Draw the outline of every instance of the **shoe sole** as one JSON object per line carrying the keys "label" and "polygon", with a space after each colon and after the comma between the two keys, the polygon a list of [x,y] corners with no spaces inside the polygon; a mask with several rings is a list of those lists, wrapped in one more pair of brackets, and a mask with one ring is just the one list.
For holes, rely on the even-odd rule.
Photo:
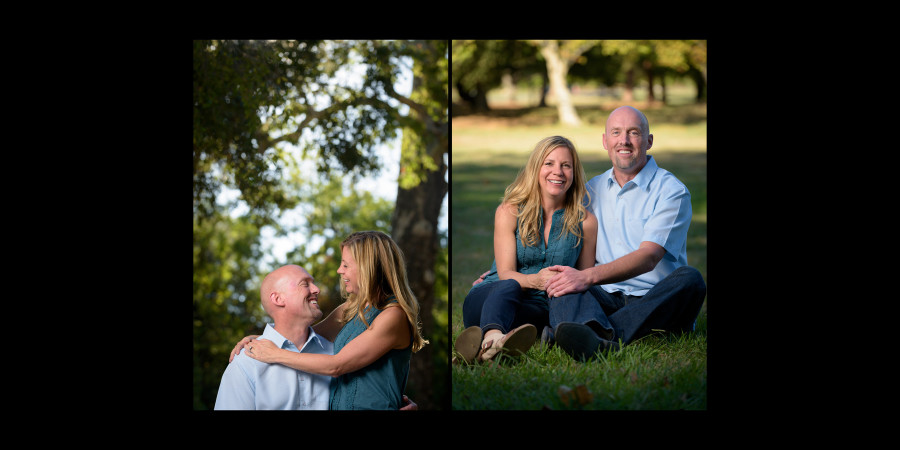
{"label": "shoe sole", "polygon": [[474,363],[477,355],[478,355],[482,338],[480,327],[473,326],[465,329],[457,339],[454,346],[455,350],[463,361],[469,364]]}
{"label": "shoe sole", "polygon": [[535,342],[536,334],[536,329],[533,325],[527,324],[511,331],[507,336],[507,340],[503,344],[503,349],[509,354],[515,356],[523,354],[527,352],[532,347]]}

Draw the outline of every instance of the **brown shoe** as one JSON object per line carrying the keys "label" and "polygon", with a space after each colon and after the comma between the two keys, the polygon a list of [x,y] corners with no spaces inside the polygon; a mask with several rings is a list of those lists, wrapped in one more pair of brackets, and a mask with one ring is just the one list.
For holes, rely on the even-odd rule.
{"label": "brown shoe", "polygon": [[517,356],[525,353],[535,343],[536,329],[532,324],[525,324],[514,329],[499,339],[496,339],[489,343],[490,347],[483,349],[477,358],[483,362],[493,359],[498,354],[503,352],[513,356]]}
{"label": "brown shoe", "polygon": [[466,328],[457,338],[454,347],[454,349],[462,361],[468,364],[475,363],[480,352],[480,346],[482,338],[480,327],[476,326]]}

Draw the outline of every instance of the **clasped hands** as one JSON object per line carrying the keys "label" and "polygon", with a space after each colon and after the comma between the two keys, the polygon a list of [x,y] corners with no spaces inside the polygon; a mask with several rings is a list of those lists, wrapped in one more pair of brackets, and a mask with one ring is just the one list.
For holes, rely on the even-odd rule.
{"label": "clasped hands", "polygon": [[[542,269],[538,272],[539,280],[539,284],[543,284],[543,290],[547,292],[548,297],[552,298],[577,292],[585,292],[591,285],[587,275],[580,271],[572,267],[559,265],[555,265]],[[489,272],[485,272],[483,275],[473,282],[473,286],[478,285]]]}

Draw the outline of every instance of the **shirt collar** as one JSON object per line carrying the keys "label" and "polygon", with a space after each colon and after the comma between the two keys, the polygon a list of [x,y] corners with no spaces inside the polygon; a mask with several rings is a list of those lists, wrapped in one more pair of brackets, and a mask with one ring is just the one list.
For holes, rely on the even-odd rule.
{"label": "shirt collar", "polygon": [[271,341],[276,344],[279,348],[283,348],[284,343],[287,339],[275,330],[273,324],[269,324],[267,323],[262,335],[260,337]]}
{"label": "shirt collar", "polygon": [[[268,339],[278,346],[280,348],[284,348],[286,342],[290,342],[282,335],[275,330],[272,324],[267,323],[264,331],[260,338]],[[308,329],[309,334],[307,342],[311,341],[323,348],[325,348],[321,341],[322,337],[315,332],[311,326]],[[293,343],[298,350],[302,349],[306,343]]]}
{"label": "shirt collar", "polygon": [[[657,172],[658,166],[653,157],[649,155],[647,157],[647,163],[635,177],[635,178],[628,182],[633,183],[638,187],[649,188],[649,184]],[[618,186],[617,182],[614,175],[614,169],[610,168],[607,186],[608,188],[614,183]]]}

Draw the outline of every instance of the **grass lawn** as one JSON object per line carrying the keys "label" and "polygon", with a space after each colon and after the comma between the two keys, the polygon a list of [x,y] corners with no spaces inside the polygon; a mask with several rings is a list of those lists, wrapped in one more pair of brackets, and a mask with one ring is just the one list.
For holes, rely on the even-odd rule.
{"label": "grass lawn", "polygon": [[[452,408],[457,410],[488,409],[602,409],[625,410],[648,409],[707,409],[706,306],[705,301],[695,331],[686,335],[651,335],[590,363],[577,363],[557,348],[536,345],[521,359],[502,358],[494,365],[452,366]],[[451,344],[462,331],[462,304],[474,278],[490,268],[493,258],[493,215],[507,185],[514,179],[536,142],[549,135],[563,135],[573,140],[583,161],[588,179],[609,169],[611,165],[601,142],[604,121],[609,109],[585,107],[578,110],[586,124],[575,129],[554,125],[555,110],[546,108],[499,111],[488,115],[453,117],[452,132],[450,215],[451,219]],[[689,232],[687,249],[689,264],[698,269],[708,283],[706,253],[706,105],[685,106],[642,109],[648,117],[655,144],[648,153],[656,158],[659,166],[673,173],[686,184],[692,195],[693,219]],[[576,396],[575,391],[588,395]]]}

